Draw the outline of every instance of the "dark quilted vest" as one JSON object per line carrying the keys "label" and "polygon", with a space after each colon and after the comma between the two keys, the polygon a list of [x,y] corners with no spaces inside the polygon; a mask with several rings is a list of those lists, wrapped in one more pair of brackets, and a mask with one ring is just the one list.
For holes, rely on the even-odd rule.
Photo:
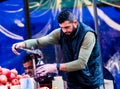
{"label": "dark quilted vest", "polygon": [[[98,43],[96,38],[96,42],[91,54],[89,60],[85,69],[72,72],[67,72],[67,78],[68,86],[72,87],[73,86],[90,87],[96,87],[102,84],[103,84],[103,77],[101,68],[101,64],[100,55]],[[94,33],[95,33],[91,28],[82,23],[79,23],[78,28],[74,36],[73,37],[69,37],[65,35],[62,31],[61,29],[60,42],[62,48],[65,61],[65,62],[69,62],[75,60],[79,59],[78,58],[79,53],[81,45],[85,36],[88,31],[90,31]]]}

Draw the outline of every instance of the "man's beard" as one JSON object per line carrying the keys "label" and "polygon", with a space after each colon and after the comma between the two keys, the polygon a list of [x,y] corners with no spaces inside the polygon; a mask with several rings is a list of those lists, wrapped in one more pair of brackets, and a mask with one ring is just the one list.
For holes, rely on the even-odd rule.
{"label": "man's beard", "polygon": [[72,39],[74,37],[77,30],[76,28],[70,33],[72,34],[67,34],[65,33],[63,34],[65,39]]}
{"label": "man's beard", "polygon": [[74,29],[69,36],[72,37],[75,35],[77,29]]}
{"label": "man's beard", "polygon": [[65,33],[66,36],[73,37],[75,34],[77,29],[73,26],[73,31],[70,33]]}

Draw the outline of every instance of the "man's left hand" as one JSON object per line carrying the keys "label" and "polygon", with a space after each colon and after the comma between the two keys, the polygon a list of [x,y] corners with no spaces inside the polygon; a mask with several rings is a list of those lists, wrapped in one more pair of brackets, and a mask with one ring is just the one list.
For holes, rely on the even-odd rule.
{"label": "man's left hand", "polygon": [[48,74],[49,73],[56,73],[57,71],[56,64],[45,64],[41,66],[36,69],[36,73],[39,74],[41,75],[39,76],[44,76]]}

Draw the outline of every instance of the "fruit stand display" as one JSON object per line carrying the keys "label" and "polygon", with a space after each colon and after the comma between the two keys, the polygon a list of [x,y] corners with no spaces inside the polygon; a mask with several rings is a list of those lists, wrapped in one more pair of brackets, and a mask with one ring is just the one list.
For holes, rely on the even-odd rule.
{"label": "fruit stand display", "polygon": [[[17,70],[15,68],[10,70],[10,69],[0,67],[0,89],[64,89],[64,87],[63,80],[61,76],[58,76],[54,77],[54,79],[50,82],[44,83],[40,82],[40,86],[36,86],[37,84],[37,82],[33,79],[35,78],[31,78],[28,74],[20,75],[19,75]],[[51,84],[52,82],[52,86]]]}
{"label": "fruit stand display", "polygon": [[20,88],[20,79],[27,78],[31,77],[28,75],[19,75],[17,70],[15,69],[10,69],[12,70],[9,69],[0,67],[0,89],[18,89],[13,87],[19,86]]}

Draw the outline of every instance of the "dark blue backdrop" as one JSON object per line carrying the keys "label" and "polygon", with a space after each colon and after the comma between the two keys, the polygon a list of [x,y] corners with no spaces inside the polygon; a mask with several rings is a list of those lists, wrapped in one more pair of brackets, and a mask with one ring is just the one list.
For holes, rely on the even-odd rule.
{"label": "dark blue backdrop", "polygon": [[[0,52],[0,66],[5,67],[10,69],[15,68],[18,70],[19,74],[22,74],[24,71],[22,64],[23,57],[25,53],[21,51],[21,55],[17,56],[11,51],[11,47],[13,43],[25,40],[27,39],[25,15],[24,4],[23,0],[5,0],[7,1],[2,0],[5,2],[0,2]],[[48,0],[43,1],[35,0],[30,0],[29,4],[30,14],[30,20],[31,26],[30,24],[31,30],[32,38],[35,38],[43,36],[47,34],[53,30],[54,29],[58,27],[58,25],[56,19],[57,16],[60,11],[65,8],[71,9],[74,14],[75,14],[79,21],[81,21],[89,25],[94,29],[94,24],[93,7],[85,2],[82,3],[83,5],[80,4],[80,0],[76,0],[60,2],[58,4],[57,0],[52,0],[54,1]],[[105,67],[111,72],[117,83],[117,89],[120,89],[120,68],[119,64],[120,56],[120,19],[120,9],[116,7],[108,5],[102,5],[97,7],[98,17],[99,33],[101,50],[102,56],[103,66]],[[45,62],[48,62],[53,63],[54,61],[59,59],[60,57],[58,52],[59,50],[58,46],[52,45],[47,46],[41,49],[44,55]]]}

